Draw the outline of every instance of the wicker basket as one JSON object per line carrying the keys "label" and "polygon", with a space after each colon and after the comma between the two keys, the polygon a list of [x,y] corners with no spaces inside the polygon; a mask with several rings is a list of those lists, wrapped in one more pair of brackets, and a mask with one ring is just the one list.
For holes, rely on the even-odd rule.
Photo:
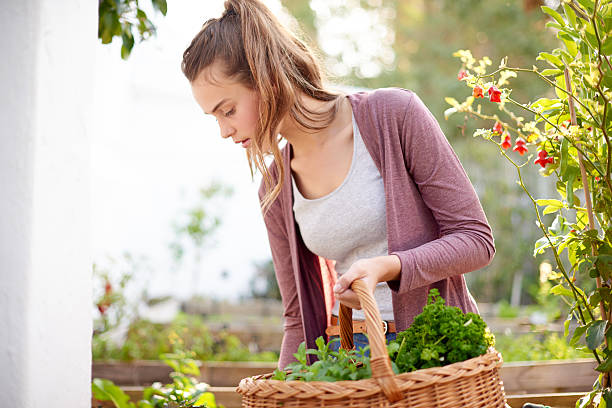
{"label": "wicker basket", "polygon": [[[502,408],[507,405],[499,372],[502,362],[500,354],[492,349],[484,355],[458,363],[396,375],[392,371],[386,347],[381,317],[372,295],[367,291],[362,281],[358,280],[353,283],[352,288],[358,295],[366,317],[366,324],[371,350],[371,360],[372,378],[354,381],[320,382],[286,381],[270,380],[272,373],[243,379],[235,390],[242,395],[242,407],[254,408],[299,407],[398,407],[423,408],[456,407],[469,408],[473,407]],[[341,346],[347,349],[352,349],[352,332],[351,309],[341,308],[340,318]]]}

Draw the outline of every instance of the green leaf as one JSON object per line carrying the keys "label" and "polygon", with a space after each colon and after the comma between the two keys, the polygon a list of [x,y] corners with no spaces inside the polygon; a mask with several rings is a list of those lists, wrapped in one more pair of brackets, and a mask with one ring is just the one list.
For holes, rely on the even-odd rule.
{"label": "green leaf", "polygon": [[92,391],[94,398],[100,401],[112,401],[117,408],[128,408],[134,405],[129,403],[129,396],[126,394],[110,380],[95,378],[92,383]]}
{"label": "green leaf", "polygon": [[556,11],[551,8],[546,6],[542,6],[541,9],[546,13],[553,17],[560,25],[564,26],[565,22],[560,14]]}
{"label": "green leaf", "polygon": [[165,0],[152,0],[152,3],[154,7],[158,10],[165,16],[167,13],[167,1]]}
{"label": "green leaf", "polygon": [[571,322],[571,313],[570,315],[564,322],[564,337],[567,337],[569,334],[569,326]]}
{"label": "green leaf", "polygon": [[612,355],[609,357],[603,362],[598,366],[596,368],[597,371],[602,372],[608,372],[612,371]]}
{"label": "green leaf", "polygon": [[576,15],[572,8],[568,5],[564,3],[563,2],[563,6],[565,13],[566,17],[567,17],[569,22],[572,26],[572,27],[576,28],[577,21],[576,20]]}
{"label": "green leaf", "polygon": [[596,291],[594,291],[590,296],[588,299],[589,304],[593,307],[596,307],[599,303],[601,300],[601,296],[600,292]]}
{"label": "green leaf", "polygon": [[560,68],[564,67],[564,65],[560,58],[552,54],[544,52],[540,52],[536,60],[543,60],[547,61],[554,66],[558,68]]}
{"label": "green leaf", "polygon": [[576,44],[573,39],[567,37],[569,37],[570,36],[561,35],[560,37],[567,49],[567,50],[572,58],[572,59],[576,57],[578,50],[578,48]]}
{"label": "green leaf", "polygon": [[612,54],[612,35],[610,35],[604,42],[602,46],[602,54],[607,55],[608,55]]}
{"label": "green leaf", "polygon": [[543,254],[545,252],[544,250],[550,246],[548,239],[545,237],[543,237],[539,239],[535,242],[533,255],[534,257],[539,254]]}
{"label": "green leaf", "polygon": [[204,393],[200,395],[196,402],[192,405],[197,406],[202,406],[202,405],[208,408],[215,408],[217,407],[215,397],[213,393],[209,392],[204,392]]}
{"label": "green leaf", "polygon": [[583,6],[590,15],[594,9],[594,4],[592,0],[577,0],[579,4]]}
{"label": "green leaf", "polygon": [[559,295],[571,297],[573,296],[573,292],[568,288],[564,287],[562,284],[558,284],[550,289],[549,293],[556,295]]}
{"label": "green leaf", "polygon": [[597,256],[596,265],[597,269],[600,275],[604,280],[608,280],[612,274],[612,255],[604,254],[600,254]]}
{"label": "green leaf", "polygon": [[[544,108],[548,108],[552,106],[560,103],[561,102],[557,99],[540,98],[531,104],[530,108],[539,107]],[[557,70],[561,72],[563,71],[559,70]]]}
{"label": "green leaf", "polygon": [[577,229],[579,230],[583,230],[588,224],[588,216],[586,212],[576,212],[576,221]]}
{"label": "green leaf", "polygon": [[574,346],[578,343],[586,331],[588,327],[589,326],[577,326],[573,333],[569,343],[569,345],[573,347]]}
{"label": "green leaf", "polygon": [[121,57],[122,59],[127,60],[133,48],[134,44],[134,38],[131,31],[131,25],[125,28],[122,34],[122,38]]}
{"label": "green leaf", "polygon": [[556,76],[563,73],[563,71],[559,69],[546,69],[540,72],[540,74],[544,76],[548,76],[551,75]]}
{"label": "green leaf", "polygon": [[586,342],[587,346],[590,350],[594,350],[602,344],[604,340],[607,321],[603,320],[596,320],[591,324],[587,330],[586,337]]}
{"label": "green leaf", "polygon": [[[564,75],[560,75],[556,77],[555,82],[557,86],[558,87],[564,90],[566,89],[565,80]],[[561,99],[563,99],[567,98],[567,94],[557,88],[555,88],[555,92],[557,96]],[[561,65],[563,65],[562,62]]]}
{"label": "green leaf", "polygon": [[536,202],[538,206],[555,206],[561,208],[565,205],[559,200],[553,199],[537,199]]}
{"label": "green leaf", "polygon": [[550,228],[549,227],[549,232],[556,236],[564,235],[568,233],[570,229],[567,227],[565,218],[560,214],[558,214],[555,218]]}

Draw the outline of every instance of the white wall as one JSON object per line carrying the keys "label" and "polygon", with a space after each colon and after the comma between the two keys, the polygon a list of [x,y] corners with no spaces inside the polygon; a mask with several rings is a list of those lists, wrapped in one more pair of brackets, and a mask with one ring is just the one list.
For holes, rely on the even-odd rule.
{"label": "white wall", "polygon": [[0,283],[0,406],[13,408],[30,407],[85,407],[90,405],[91,335],[91,260],[89,238],[89,132],[94,50],[96,45],[97,2],[88,0],[65,0],[58,2],[31,0],[6,0],[0,9],[0,91]]}

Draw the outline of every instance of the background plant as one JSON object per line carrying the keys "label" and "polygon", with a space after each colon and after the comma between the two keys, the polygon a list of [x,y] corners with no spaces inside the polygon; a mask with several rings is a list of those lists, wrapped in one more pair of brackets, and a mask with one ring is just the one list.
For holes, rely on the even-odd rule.
{"label": "background plant", "polygon": [[137,287],[134,277],[138,274],[141,278],[150,271],[147,259],[143,257],[138,257],[126,252],[117,257],[110,256],[103,262],[95,262],[92,269],[94,291],[93,295],[94,317],[93,322],[92,345],[93,353],[105,354],[107,349],[112,347],[118,341],[122,331],[126,329],[130,322],[138,320],[140,308],[149,300],[146,287]]}
{"label": "background plant", "polygon": [[[98,27],[98,37],[103,44],[110,44],[115,37],[120,37],[122,41],[121,54],[122,59],[127,60],[135,44],[135,39],[134,30],[137,34],[137,39],[141,42],[153,36],[156,32],[156,27],[150,19],[145,11],[140,5],[138,0],[99,0],[99,5],[98,12],[99,16]],[[167,5],[166,0],[150,0],[153,9],[165,16],[167,12]]]}
{"label": "background plant", "polygon": [[170,374],[173,383],[162,385],[159,381],[144,389],[142,399],[135,403],[131,402],[129,396],[111,381],[106,379],[95,378],[92,383],[92,391],[94,398],[100,401],[112,401],[117,408],[192,408],[202,407],[213,408],[217,407],[214,394],[208,391],[209,385],[196,380],[200,375],[199,362],[194,359],[194,353],[185,350],[181,340],[176,337],[173,343],[173,352],[160,355],[161,359],[174,370]]}
{"label": "background plant", "polygon": [[92,353],[94,360],[120,360],[124,361],[141,360],[157,360],[159,355],[172,352],[176,338],[180,338],[184,348],[193,352],[194,358],[203,361],[277,361],[279,355],[274,352],[264,352],[254,353],[235,336],[225,331],[215,333],[210,331],[201,316],[179,313],[170,324],[154,323],[140,318],[130,324],[125,339],[119,344],[114,343],[94,338]]}
{"label": "background plant", "polygon": [[[446,115],[462,112],[469,116],[489,120],[490,128],[480,129],[473,134],[493,143],[500,154],[515,168],[519,184],[531,202],[542,237],[535,244],[534,255],[551,252],[556,264],[549,277],[557,283],[549,292],[561,297],[570,308],[565,324],[565,335],[573,345],[590,350],[599,364],[597,368],[602,374],[595,390],[581,402],[586,406],[594,400],[612,403],[609,391],[609,373],[612,369],[612,353],[609,347],[611,308],[610,279],[612,275],[612,232],[610,225],[612,211],[611,154],[612,113],[610,109],[612,82],[612,67],[609,56],[612,51],[612,3],[608,0],[564,0],[558,11],[548,7],[541,8],[554,19],[547,24],[555,33],[562,46],[550,52],[541,52],[537,58],[550,66],[546,69],[510,67],[505,57],[496,71],[486,73],[492,61],[485,57],[477,61],[468,49],[454,53],[464,64],[459,76],[473,91],[462,103],[452,98],[446,98],[450,106]],[[508,82],[519,73],[528,75],[534,80],[547,84],[553,92],[533,102],[525,103],[514,99]],[[523,178],[524,169],[539,165],[541,175],[553,179],[558,194],[555,198],[534,198]],[[496,104],[488,104],[484,107],[476,102],[480,97]],[[577,327],[570,336],[569,329],[571,320],[577,321]],[[532,119],[527,120],[516,112],[528,113]],[[500,113],[487,113],[493,106]]]}

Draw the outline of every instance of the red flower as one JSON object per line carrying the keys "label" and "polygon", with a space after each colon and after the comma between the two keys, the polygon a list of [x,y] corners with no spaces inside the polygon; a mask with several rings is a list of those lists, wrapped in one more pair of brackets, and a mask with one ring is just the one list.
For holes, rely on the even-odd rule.
{"label": "red flower", "polygon": [[99,311],[103,316],[108,308],[108,304],[104,303],[100,303],[96,305]]}
{"label": "red flower", "polygon": [[561,124],[561,128],[562,127],[567,129],[569,126],[571,122],[570,120],[566,120]]}
{"label": "red flower", "polygon": [[466,71],[465,70],[461,70],[458,74],[457,78],[459,79],[457,80],[463,80],[463,79],[468,77],[468,75]]}
{"label": "red flower", "polygon": [[105,294],[107,295],[111,293],[112,289],[111,283],[108,281],[106,281],[105,286]]}
{"label": "red flower", "polygon": [[505,137],[501,145],[501,146],[503,149],[507,149],[511,147],[512,146],[511,139],[510,135],[507,133],[504,134],[506,135]]}
{"label": "red flower", "polygon": [[539,151],[538,152],[538,157],[539,158],[534,161],[535,164],[539,164],[542,168],[545,168],[547,164],[555,162],[554,161],[553,157],[548,157],[547,158],[548,154],[546,150],[541,150]]}
{"label": "red flower", "polygon": [[501,102],[500,95],[501,95],[501,91],[494,86],[491,86],[488,90],[489,97],[491,102]]}
{"label": "red flower", "polygon": [[503,130],[503,125],[498,121],[497,120],[493,128],[493,132],[498,134],[502,134]]}
{"label": "red flower", "polygon": [[483,89],[483,88],[477,85],[476,85],[473,90],[473,97],[478,98],[484,98]]}
{"label": "red flower", "polygon": [[596,176],[595,179],[595,181],[599,182],[600,181],[600,177],[598,176]]}
{"label": "red flower", "polygon": [[528,150],[525,146],[526,144],[525,140],[524,140],[520,137],[516,139],[515,144],[516,144],[513,150],[518,152],[520,155],[524,155]]}

